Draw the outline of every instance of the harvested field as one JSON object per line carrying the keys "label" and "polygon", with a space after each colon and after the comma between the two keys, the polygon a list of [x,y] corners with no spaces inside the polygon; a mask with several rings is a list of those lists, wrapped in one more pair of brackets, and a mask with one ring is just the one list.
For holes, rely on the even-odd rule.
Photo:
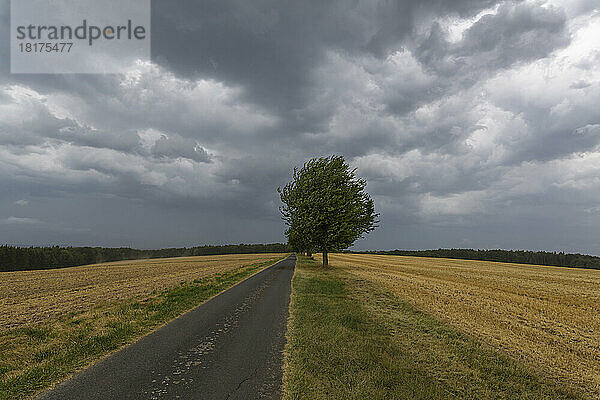
{"label": "harvested field", "polygon": [[84,311],[104,302],[141,296],[171,287],[180,283],[231,270],[241,266],[281,257],[284,254],[248,254],[246,255],[223,255],[122,261],[60,269],[10,272],[0,272],[0,331],[30,323],[35,323],[67,313]]}
{"label": "harvested field", "polygon": [[342,268],[355,276],[379,284],[422,310],[452,324],[469,335],[505,352],[547,376],[551,377],[591,398],[600,398],[600,297],[600,271],[568,268],[523,265],[480,261],[397,256],[332,254],[329,259],[332,266]]}
{"label": "harvested field", "polygon": [[284,254],[262,254],[258,255],[233,255],[127,261],[91,266],[39,271],[0,273],[2,330],[0,328],[0,400],[26,398],[82,369],[113,351],[133,342],[149,332],[283,258]]}

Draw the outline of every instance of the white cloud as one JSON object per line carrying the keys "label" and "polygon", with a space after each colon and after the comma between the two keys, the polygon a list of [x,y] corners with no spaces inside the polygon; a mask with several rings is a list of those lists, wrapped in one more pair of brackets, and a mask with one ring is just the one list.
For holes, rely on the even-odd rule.
{"label": "white cloud", "polygon": [[472,26],[476,23],[481,20],[482,17],[489,15],[496,15],[501,4],[496,4],[495,6],[482,10],[474,16],[467,18],[462,18],[455,16],[448,16],[436,19],[448,33],[447,40],[451,43],[457,43],[463,38],[463,34]]}
{"label": "white cloud", "polygon": [[470,215],[485,212],[485,193],[477,191],[472,192],[468,192],[446,196],[434,196],[428,193],[424,194],[421,199],[420,212],[424,217],[434,217],[440,215]]}
{"label": "white cloud", "polygon": [[10,217],[0,220],[0,224],[19,225],[34,225],[43,224],[43,222],[38,219],[26,217],[18,217],[10,216]]}

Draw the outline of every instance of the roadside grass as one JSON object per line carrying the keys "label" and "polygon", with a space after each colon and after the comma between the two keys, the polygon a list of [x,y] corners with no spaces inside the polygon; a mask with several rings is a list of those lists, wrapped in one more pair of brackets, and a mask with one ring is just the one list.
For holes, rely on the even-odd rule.
{"label": "roadside grass", "polygon": [[545,380],[507,356],[484,345],[402,301],[382,288],[339,269],[319,267],[315,261],[299,256],[293,281],[284,370],[284,399],[453,399],[574,399],[578,397],[552,382]]}
{"label": "roadside grass", "polygon": [[182,282],[178,286],[143,297],[103,303],[92,309],[84,312],[71,312],[58,318],[49,319],[46,323],[15,328],[0,333],[0,399],[17,399],[31,397],[37,392],[58,382],[123,346],[131,343],[160,326],[279,260],[278,258],[240,267],[189,282]]}

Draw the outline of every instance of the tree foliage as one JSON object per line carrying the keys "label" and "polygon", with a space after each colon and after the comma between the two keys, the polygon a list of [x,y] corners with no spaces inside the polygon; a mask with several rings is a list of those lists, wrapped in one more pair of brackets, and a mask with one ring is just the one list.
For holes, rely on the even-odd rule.
{"label": "tree foliage", "polygon": [[366,181],[356,176],[356,169],[351,169],[342,156],[332,156],[311,159],[300,169],[294,168],[292,181],[278,191],[284,206],[280,209],[284,220],[288,226],[286,233],[289,245],[299,251],[322,251],[324,266],[328,263],[327,252],[348,248],[364,234],[374,230],[378,222],[372,198],[365,191]]}

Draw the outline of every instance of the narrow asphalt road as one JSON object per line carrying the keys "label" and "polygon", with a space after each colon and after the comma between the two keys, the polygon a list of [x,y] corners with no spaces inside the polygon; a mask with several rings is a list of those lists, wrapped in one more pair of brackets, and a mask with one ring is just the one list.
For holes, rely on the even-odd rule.
{"label": "narrow asphalt road", "polygon": [[235,286],[127,347],[106,358],[49,391],[43,393],[36,399],[224,399],[277,399],[281,398],[282,361],[292,277],[296,258],[292,255]]}

